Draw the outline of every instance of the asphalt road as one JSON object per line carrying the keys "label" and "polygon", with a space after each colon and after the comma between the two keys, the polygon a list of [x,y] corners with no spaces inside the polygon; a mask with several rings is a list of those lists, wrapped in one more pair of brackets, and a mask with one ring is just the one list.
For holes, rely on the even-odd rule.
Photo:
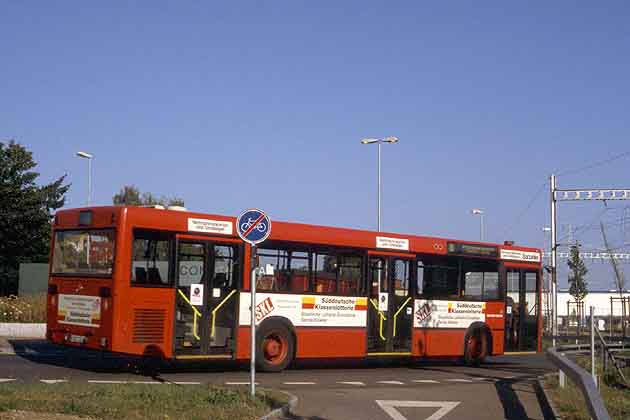
{"label": "asphalt road", "polygon": [[[281,373],[259,373],[256,378],[259,386],[289,391],[300,399],[297,409],[288,419],[344,420],[497,419],[542,419],[549,418],[535,380],[552,368],[542,355],[507,356],[493,357],[481,368],[471,368],[451,363],[416,363],[405,361],[382,363],[314,361],[300,364]],[[207,383],[239,387],[249,385],[248,367],[231,363],[210,364],[202,363],[162,366],[158,371],[144,369],[133,359],[70,350],[34,340],[10,340],[10,346],[0,344],[0,382],[43,382],[52,385],[68,381],[111,384],[136,383],[193,387],[198,384]]]}

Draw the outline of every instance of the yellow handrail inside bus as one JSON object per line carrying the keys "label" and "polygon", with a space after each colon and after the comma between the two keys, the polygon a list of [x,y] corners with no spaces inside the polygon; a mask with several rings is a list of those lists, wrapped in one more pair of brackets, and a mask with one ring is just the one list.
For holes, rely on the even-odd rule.
{"label": "yellow handrail inside bus", "polygon": [[181,290],[182,289],[178,289],[178,291],[180,295],[184,300],[193,310],[193,335],[197,340],[201,340],[197,333],[197,316],[201,316],[201,312],[195,307]]}
{"label": "yellow handrail inside bus", "polygon": [[401,311],[408,303],[412,298],[413,297],[408,297],[403,304],[402,304],[394,315],[393,326],[393,337],[397,336],[396,335],[396,325],[397,317],[398,315]]}
{"label": "yellow handrail inside bus", "polygon": [[387,319],[386,318],[382,313],[383,312],[379,311],[377,306],[373,299],[369,299],[370,302],[380,316],[379,334],[382,341],[386,341],[386,339],[383,334],[383,321]]}
{"label": "yellow handrail inside bus", "polygon": [[216,313],[230,298],[235,292],[236,294],[236,289],[233,289],[226,297],[226,298],[221,301],[212,312],[211,336],[211,337],[215,337],[215,325]]}

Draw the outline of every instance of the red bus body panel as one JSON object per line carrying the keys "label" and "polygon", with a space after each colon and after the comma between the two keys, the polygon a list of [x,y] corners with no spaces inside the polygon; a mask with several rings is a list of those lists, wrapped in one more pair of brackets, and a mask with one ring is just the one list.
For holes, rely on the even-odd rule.
{"label": "red bus body panel", "polygon": [[[79,225],[79,212],[90,210],[93,214],[93,220],[89,228],[116,228],[115,259],[113,278],[87,278],[50,275],[50,284],[57,286],[57,293],[49,294],[47,336],[55,343],[136,355],[155,354],[168,358],[173,357],[174,320],[176,303],[176,289],[131,286],[131,271],[133,232],[134,228],[157,229],[208,239],[240,241],[235,232],[231,235],[206,235],[188,231],[188,218],[201,218],[235,223],[235,217],[137,207],[112,206],[63,210],[56,213],[54,230],[86,228]],[[415,254],[447,255],[447,242],[459,242],[442,238],[407,235],[275,221],[269,240],[352,247],[365,250],[370,254],[403,256],[413,258]],[[367,328],[337,328],[296,327],[296,358],[355,357],[366,357]],[[59,324],[57,317],[56,300],[59,294],[71,294],[89,296],[98,296],[107,287],[112,295],[102,298],[102,320],[98,328]],[[459,356],[463,355],[465,329],[429,329],[413,328],[411,354],[418,357]],[[504,344],[505,303],[501,302],[488,302],[486,308],[486,323],[492,334],[492,354],[503,354]],[[237,342],[234,359],[248,359],[250,347],[250,328],[241,326],[236,329]],[[409,240],[409,251],[398,251],[375,249],[376,235]],[[250,248],[245,246],[243,284],[242,291],[250,289]],[[143,329],[143,319],[160,319],[164,319],[162,331]],[[540,263],[506,262],[504,266],[514,268],[540,269]],[[68,333],[87,337],[87,343],[78,344],[66,341]],[[540,252],[534,248],[485,244],[495,246],[499,249]],[[106,346],[102,345],[101,339],[106,339]],[[539,344],[541,328],[539,324]]]}

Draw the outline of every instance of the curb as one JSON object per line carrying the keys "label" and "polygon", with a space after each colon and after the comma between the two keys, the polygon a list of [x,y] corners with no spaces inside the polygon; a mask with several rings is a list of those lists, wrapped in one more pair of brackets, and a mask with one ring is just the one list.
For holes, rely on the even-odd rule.
{"label": "curb", "polygon": [[21,338],[31,338],[44,339],[46,334],[46,323],[0,323],[0,337]]}
{"label": "curb", "polygon": [[298,397],[288,392],[284,391],[277,391],[289,396],[289,401],[282,406],[273,410],[264,416],[259,418],[259,420],[271,420],[283,416],[289,415],[297,406],[298,401]]}
{"label": "curb", "polygon": [[[553,416],[552,418],[556,420],[563,420],[559,412],[553,401],[552,397],[545,387],[545,381],[547,377],[557,374],[553,373],[549,373],[544,375],[543,379],[537,379],[537,383],[540,393],[539,397],[543,400],[545,400],[541,402],[546,403],[546,411],[543,407],[543,412],[546,412],[549,416]],[[547,418],[547,416],[544,417]]]}

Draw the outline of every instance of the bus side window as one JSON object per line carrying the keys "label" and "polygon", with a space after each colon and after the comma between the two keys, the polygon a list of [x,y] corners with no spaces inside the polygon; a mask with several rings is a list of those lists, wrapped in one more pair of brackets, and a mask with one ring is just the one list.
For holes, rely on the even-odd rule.
{"label": "bus side window", "polygon": [[498,263],[491,261],[472,261],[464,260],[462,266],[464,274],[462,296],[473,299],[482,300],[495,300],[499,299],[499,282]]}
{"label": "bus side window", "polygon": [[357,294],[361,280],[363,270],[362,267],[362,257],[353,255],[351,256],[343,255],[339,257],[338,273],[339,285],[339,294],[353,296]]}
{"label": "bus side window", "polygon": [[260,249],[258,252],[259,264],[262,268],[271,264],[274,268],[273,275],[258,275],[256,288],[262,291],[277,291],[284,290],[286,286],[286,276],[288,261],[288,253],[286,250],[276,249]]}
{"label": "bus side window", "polygon": [[158,231],[138,230],[134,230],[134,237],[132,245],[131,278],[131,285],[155,286],[159,287],[172,285],[171,264],[172,235],[168,233]]}
{"label": "bus side window", "polygon": [[424,292],[424,275],[425,267],[423,262],[419,260],[417,261],[416,280],[416,292],[418,296],[422,296]]}
{"label": "bus side window", "polygon": [[314,293],[333,294],[337,293],[337,257],[334,255],[319,253],[313,253],[313,277]]}
{"label": "bus side window", "polygon": [[238,267],[238,248],[234,246],[220,245],[215,245],[213,249],[214,257],[213,287],[228,290],[234,287],[234,282],[238,275],[237,273]]}
{"label": "bus side window", "polygon": [[287,272],[287,289],[292,292],[309,292],[309,254],[306,252],[290,251],[289,269]]}
{"label": "bus side window", "polygon": [[449,299],[458,297],[458,289],[459,267],[457,261],[453,259],[441,259],[433,261],[425,261],[422,271],[422,287],[423,297],[437,299]]}

